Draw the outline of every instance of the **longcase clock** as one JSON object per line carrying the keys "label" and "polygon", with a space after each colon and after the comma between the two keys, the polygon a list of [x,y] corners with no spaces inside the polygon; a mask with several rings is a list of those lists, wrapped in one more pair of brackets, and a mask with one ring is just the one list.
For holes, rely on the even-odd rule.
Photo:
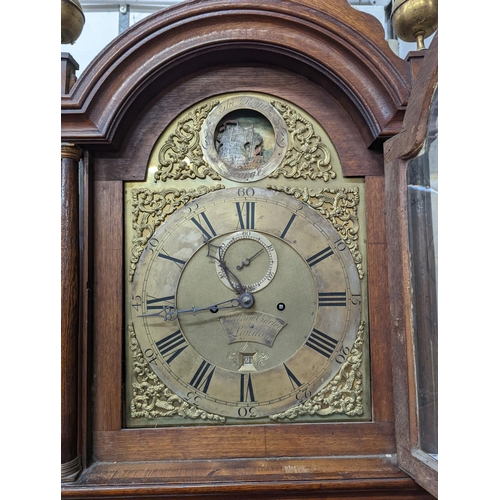
{"label": "longcase clock", "polygon": [[383,39],[383,29],[373,17],[354,10],[345,2],[220,1],[187,1],[146,18],[122,34],[93,61],[62,100],[63,165],[79,183],[79,212],[78,323],[69,328],[65,342],[79,348],[63,367],[63,378],[78,388],[78,401],[68,400],[63,409],[68,431],[63,436],[63,496],[84,498],[199,497],[210,494],[223,498],[316,498],[319,490],[324,498],[432,498],[397,464],[392,371],[383,142],[399,132],[412,86],[410,64],[397,58]]}

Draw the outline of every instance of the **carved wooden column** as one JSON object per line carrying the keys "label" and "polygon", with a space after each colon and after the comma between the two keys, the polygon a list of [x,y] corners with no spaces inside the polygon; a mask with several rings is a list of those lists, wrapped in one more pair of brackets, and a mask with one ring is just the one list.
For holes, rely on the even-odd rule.
{"label": "carved wooden column", "polygon": [[61,333],[61,482],[75,481],[81,470],[81,458],[78,453],[78,337],[79,315],[79,261],[78,180],[78,162],[82,154],[82,150],[74,144],[62,144],[61,155]]}

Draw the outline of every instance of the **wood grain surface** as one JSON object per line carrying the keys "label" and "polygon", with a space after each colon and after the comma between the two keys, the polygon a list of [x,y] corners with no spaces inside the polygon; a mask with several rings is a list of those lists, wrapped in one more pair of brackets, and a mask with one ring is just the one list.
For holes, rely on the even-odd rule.
{"label": "wood grain surface", "polygon": [[438,81],[438,34],[436,33],[416,78],[415,89],[411,97],[402,132],[386,143],[384,150],[386,159],[387,224],[391,229],[388,245],[388,254],[391,265],[389,270],[390,286],[389,290],[392,338],[396,434],[399,465],[437,496],[437,469],[415,456],[415,451],[419,449],[415,370],[413,344],[411,283],[408,234],[407,187],[407,161],[417,155],[425,140],[431,99]]}

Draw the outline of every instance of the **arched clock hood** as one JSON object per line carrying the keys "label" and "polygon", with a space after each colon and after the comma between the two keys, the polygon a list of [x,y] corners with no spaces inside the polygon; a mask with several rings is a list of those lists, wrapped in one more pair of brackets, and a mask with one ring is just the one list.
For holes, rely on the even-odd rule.
{"label": "arched clock hood", "polygon": [[[317,84],[334,97],[351,116],[367,148],[399,132],[411,87],[410,66],[393,52],[384,38],[383,27],[374,17],[354,9],[344,0],[331,1],[221,0],[190,0],[158,12],[133,25],[110,43],[83,72],[69,93],[62,96],[62,141],[110,151],[120,150],[131,125],[163,90],[199,71],[222,66],[243,65],[268,66],[298,74]],[[214,95],[219,90],[214,84]]]}

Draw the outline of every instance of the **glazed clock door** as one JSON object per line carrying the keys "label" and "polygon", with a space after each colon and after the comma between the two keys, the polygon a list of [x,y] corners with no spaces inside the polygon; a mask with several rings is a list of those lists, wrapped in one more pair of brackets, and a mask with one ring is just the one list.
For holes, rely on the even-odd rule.
{"label": "glazed clock door", "polygon": [[387,143],[386,161],[388,176],[387,190],[388,210],[388,223],[393,229],[389,238],[389,251],[393,261],[390,271],[391,312],[393,319],[393,351],[395,383],[398,459],[400,466],[436,497],[438,490],[438,265],[438,220],[437,216],[438,172],[438,133],[437,129],[438,109],[437,60],[438,38],[437,32],[418,75],[414,93],[405,120],[406,130]]}

